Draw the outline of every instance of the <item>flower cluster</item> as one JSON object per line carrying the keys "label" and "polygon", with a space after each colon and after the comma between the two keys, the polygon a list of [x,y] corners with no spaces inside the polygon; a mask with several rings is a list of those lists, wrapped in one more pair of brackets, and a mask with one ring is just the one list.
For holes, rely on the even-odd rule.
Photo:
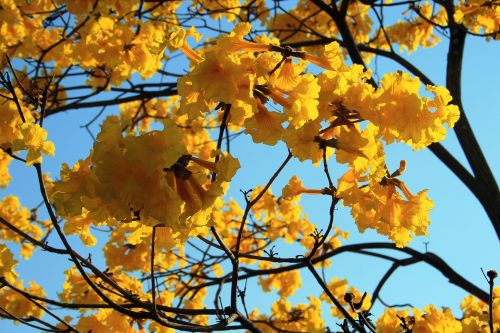
{"label": "flower cluster", "polygon": [[[72,170],[64,164],[61,173],[61,181],[55,183],[52,190],[52,199],[60,215],[66,218],[82,217],[79,221],[71,220],[70,224],[79,223],[83,229],[89,219],[96,223],[128,223],[139,220],[142,225],[154,226],[159,225],[173,229],[173,239],[185,239],[193,228],[206,226],[211,220],[210,216],[214,202],[219,196],[223,195],[228,183],[239,167],[238,161],[227,154],[222,154],[216,163],[206,161],[188,154],[185,146],[177,139],[182,136],[174,122],[165,120],[163,131],[152,131],[137,136],[131,135],[123,137],[121,124],[118,117],[112,116],[105,120],[89,157],[76,163]],[[211,182],[207,176],[209,172],[217,172],[217,179]],[[143,191],[138,188],[148,189]]]}
{"label": "flower cluster", "polygon": [[374,228],[378,233],[388,236],[399,247],[405,247],[411,240],[413,235],[427,235],[427,228],[430,223],[429,210],[433,208],[433,203],[428,197],[425,189],[414,196],[402,181],[397,178],[404,170],[406,162],[402,161],[399,169],[393,173],[384,177],[379,181],[372,180],[364,186],[360,186],[359,182],[364,179],[351,170],[343,175],[339,180],[337,195],[343,199],[344,205],[351,207],[351,213],[354,218],[358,228],[362,232],[367,228]]}

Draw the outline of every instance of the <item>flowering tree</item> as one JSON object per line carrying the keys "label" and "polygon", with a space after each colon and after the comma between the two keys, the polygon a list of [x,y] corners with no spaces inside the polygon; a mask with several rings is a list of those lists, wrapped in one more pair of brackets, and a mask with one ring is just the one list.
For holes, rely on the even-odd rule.
{"label": "flowering tree", "polygon": [[[300,0],[293,5],[255,0],[138,1],[88,0],[0,0],[0,187],[9,187],[9,167],[26,165],[37,175],[37,188],[44,199],[40,207],[23,207],[21,198],[6,194],[0,201],[0,317],[46,332],[150,332],[246,330],[253,332],[497,332],[500,328],[500,289],[494,289],[495,270],[484,272],[489,289],[469,282],[437,255],[406,247],[414,236],[426,235],[433,203],[426,190],[409,188],[401,178],[408,166],[403,159],[395,170],[387,167],[385,148],[397,141],[416,149],[428,149],[476,195],[500,239],[500,195],[495,181],[462,107],[460,79],[464,46],[467,34],[498,40],[500,28],[500,5],[494,1],[400,1],[342,0],[337,2]],[[388,307],[376,317],[369,313],[386,281],[399,267],[425,262],[470,294],[461,304],[463,315],[457,319],[449,310]],[[41,161],[57,149],[48,139],[43,120],[67,112],[83,112],[92,108],[101,109],[86,127],[93,139],[92,150],[73,165],[62,164],[59,176],[44,174]],[[334,256],[351,252],[388,260],[392,265],[370,294],[357,289],[339,276],[327,282],[322,274]],[[235,138],[247,135],[255,146],[272,146],[281,160],[277,169],[264,164],[259,172],[267,175],[266,183],[248,183],[238,198],[227,193],[235,175],[246,168],[238,160],[245,151],[230,149]],[[64,271],[66,280],[57,295],[48,295],[36,281],[25,283],[15,267],[42,249],[48,257],[68,257],[72,266]],[[437,32],[449,37],[445,87],[437,86],[405,57],[406,53],[438,44]],[[349,210],[360,233],[372,228],[388,241],[342,245],[348,234],[335,225],[335,210]],[[302,184],[300,168],[284,188],[273,185],[292,161],[315,164],[315,175],[325,180],[319,189]],[[300,196],[326,196],[328,221],[310,221],[302,209]],[[440,142],[449,128],[453,128],[470,166],[469,172]],[[389,59],[405,70],[384,74],[377,80],[367,66],[375,55]],[[250,298],[246,282],[256,280],[263,292],[278,294],[269,311]],[[316,287],[309,285],[307,302],[293,305],[288,299],[302,288],[301,273],[312,277]],[[403,19],[393,23],[383,16],[389,9],[403,15]],[[97,231],[105,231],[104,244],[96,242]],[[101,123],[97,136],[89,129],[93,123]],[[93,252],[78,251],[81,242]]]}

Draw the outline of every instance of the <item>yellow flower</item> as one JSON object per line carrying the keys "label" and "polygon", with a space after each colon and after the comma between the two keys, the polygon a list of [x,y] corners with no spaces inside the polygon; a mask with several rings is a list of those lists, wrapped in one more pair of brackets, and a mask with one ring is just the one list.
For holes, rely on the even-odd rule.
{"label": "yellow flower", "polygon": [[193,27],[187,30],[187,31],[179,27],[175,27],[167,26],[167,28],[172,29],[165,36],[163,42],[158,45],[159,46],[152,51],[161,55],[163,52],[166,46],[172,51],[176,49],[180,49],[190,60],[197,62],[204,60],[199,54],[190,47],[186,40],[188,36],[193,36],[197,42],[201,38],[201,34],[197,33],[195,28]]}
{"label": "yellow flower", "polygon": [[12,159],[9,155],[5,153],[0,148],[0,188],[6,188],[11,179],[11,177],[8,170],[8,166],[10,163]]}
{"label": "yellow flower", "polygon": [[[296,128],[289,126],[285,131],[283,138],[283,140],[291,150],[293,156],[297,157],[300,161],[311,160],[314,164],[318,164],[322,160],[323,152],[315,138],[319,135],[320,125],[319,121],[309,121],[300,128]],[[333,149],[326,147],[327,151],[327,159],[333,153]]]}
{"label": "yellow flower", "polygon": [[[360,233],[369,228],[373,228],[379,233],[387,236],[396,243],[396,247],[405,247],[411,240],[413,235],[427,235],[427,228],[430,223],[429,211],[433,208],[433,202],[428,198],[426,190],[420,192],[416,195],[411,194],[404,183],[394,176],[384,177],[381,181],[371,180],[367,186],[360,186],[357,182],[366,180],[366,177],[362,177],[350,170],[339,179],[337,194],[343,200],[343,204],[351,207],[351,213],[354,218]],[[398,174],[403,171],[403,162]],[[403,193],[399,194],[398,189]]]}
{"label": "yellow flower", "polygon": [[[203,288],[196,291],[189,299],[187,298],[183,301],[183,305],[185,309],[199,309],[204,308],[204,302],[207,295],[207,288]],[[191,318],[192,322],[201,325],[208,325],[208,316],[204,315],[198,315]],[[203,281],[199,281],[200,284]]]}
{"label": "yellow flower", "polygon": [[14,258],[12,253],[6,245],[0,244],[0,276],[4,277],[8,282],[12,283],[17,279],[17,274],[14,269],[18,262]]}
{"label": "yellow flower", "polygon": [[75,326],[76,329],[83,332],[102,332],[107,333],[113,332],[134,333],[138,332],[134,329],[134,325],[131,325],[129,318],[119,312],[112,309],[101,309],[95,313],[85,316],[80,317],[79,321]]}
{"label": "yellow flower", "polygon": [[289,181],[287,185],[283,188],[282,193],[282,198],[288,200],[290,200],[299,195],[304,193],[313,194],[322,194],[325,192],[322,190],[309,189],[304,187],[302,182],[298,177],[294,175]]}
{"label": "yellow flower", "polygon": [[316,120],[319,114],[317,109],[319,92],[320,88],[317,82],[317,78],[310,74],[305,74],[298,77],[300,78],[296,86],[292,89],[286,92],[289,97],[285,97],[283,93],[279,91],[272,91],[270,95],[273,98],[274,102],[283,106],[284,111],[288,118],[291,127],[296,128],[302,127],[306,122]]}
{"label": "yellow flower", "polygon": [[452,333],[457,332],[462,332],[462,326],[460,322],[453,315],[450,309],[446,309],[440,310],[436,309],[432,304],[424,308],[425,313],[422,313],[420,310],[416,309],[413,310],[414,313],[415,323],[413,326],[413,331],[417,332],[428,333],[441,332]]}
{"label": "yellow flower", "polygon": [[485,0],[460,0],[458,6],[455,6],[454,18],[456,22],[463,25],[474,33],[487,34],[494,34],[494,38],[498,39],[500,34],[498,32],[500,29],[500,16],[499,14],[500,10],[498,4],[489,2]]}
{"label": "yellow flower", "polygon": [[[282,298],[272,304],[270,318],[266,318],[265,316],[261,316],[261,319],[272,322],[274,325],[282,330],[289,331],[307,332],[316,333],[321,333],[325,331],[325,323],[322,317],[321,300],[308,295],[308,303],[297,304],[293,306],[287,301]],[[263,326],[264,331],[269,332],[264,329],[267,326]],[[255,312],[251,314],[254,315]]]}
{"label": "yellow flower", "polygon": [[371,108],[373,103],[373,95],[374,89],[370,84],[366,82],[371,76],[371,71],[365,71],[363,66],[355,64],[348,67],[344,66],[338,70],[334,71],[325,70],[318,75],[318,83],[321,88],[319,95],[319,104],[318,108],[322,118],[330,122],[334,121],[341,116],[345,117],[348,110],[347,115],[358,116],[350,120],[355,120],[359,119],[364,115],[364,111]]}
{"label": "yellow flower", "polygon": [[397,310],[393,308],[386,308],[383,313],[376,321],[377,332],[384,333],[397,333],[401,332],[401,320],[398,316],[405,319],[408,315],[408,310]]}
{"label": "yellow flower", "polygon": [[53,156],[55,152],[55,147],[52,141],[45,141],[47,137],[47,131],[37,124],[25,123],[20,126],[22,138],[14,141],[12,145],[12,151],[28,150],[28,153],[26,157],[26,165],[30,166],[36,163],[42,163],[42,153],[46,155]]}
{"label": "yellow flower", "polygon": [[[328,283],[328,287],[331,292],[355,319],[357,315],[351,308],[349,304],[345,299],[345,295],[349,292],[352,296],[352,304],[361,303],[361,307],[357,310],[368,310],[371,305],[371,298],[368,294],[363,297],[363,294],[353,287],[349,287],[347,279],[340,279],[335,277]],[[327,301],[326,302],[331,305],[331,315],[338,318],[345,318],[341,311],[334,305],[329,296],[322,292],[320,299]]]}
{"label": "yellow flower", "polygon": [[[488,327],[489,313],[488,304],[471,295],[465,297],[460,306],[463,312],[462,326],[464,333],[486,333],[490,332]],[[493,291],[493,315],[494,331],[500,330],[500,287],[495,287]]]}
{"label": "yellow flower", "polygon": [[[448,22],[446,11],[442,6],[430,3],[426,0],[421,6],[414,8],[420,13],[413,18],[405,17],[404,20],[398,20],[394,25],[388,25],[384,27],[384,32],[380,31],[376,33],[377,38],[372,43],[373,46],[383,49],[389,49],[388,39],[393,44],[400,44],[400,51],[407,50],[408,54],[414,52],[418,47],[422,47],[426,48],[435,46],[441,40],[434,32],[434,24],[447,26]],[[412,12],[409,10],[404,13]]]}
{"label": "yellow flower", "polygon": [[247,22],[241,22],[236,24],[231,34],[229,35],[224,35],[220,36],[217,40],[217,46],[223,50],[229,52],[247,51],[248,52],[261,52],[270,50],[268,45],[261,43],[257,43],[246,41],[242,38],[249,33],[252,28],[251,24]]}
{"label": "yellow flower", "polygon": [[[376,105],[373,110],[365,113],[365,117],[379,127],[381,135],[388,144],[396,140],[404,142],[416,149],[421,149],[435,142],[441,141],[445,137],[446,128],[442,125],[446,124],[451,128],[458,119],[458,107],[446,105],[451,99],[445,88],[427,87],[435,94],[435,98],[432,102],[427,98],[421,98],[418,93],[422,83],[417,77],[413,78],[407,73],[398,72],[386,74],[381,80],[382,86],[377,92]],[[437,108],[436,112],[432,112],[431,108]]]}
{"label": "yellow flower", "polygon": [[[113,116],[105,120],[90,156],[85,162],[79,162],[71,171],[64,165],[61,174],[61,181],[55,183],[51,196],[60,215],[67,218],[75,217],[85,213],[85,220],[73,220],[68,223],[68,231],[85,230],[91,224],[109,223],[113,221],[127,222],[138,221],[143,225],[151,226],[162,225],[171,229],[172,239],[185,240],[193,228],[205,226],[211,222],[209,217],[215,200],[224,194],[228,183],[239,167],[239,161],[227,154],[221,155],[217,163],[208,162],[187,154],[186,148],[180,139],[182,135],[176,124],[169,120],[163,120],[164,127],[163,131],[153,131],[137,135],[122,136],[122,125],[117,117]],[[217,179],[213,182],[207,181],[208,171],[217,172]],[[93,241],[90,234],[85,233],[85,239],[90,245]],[[147,191],[137,191],[138,188],[147,188]]]}
{"label": "yellow flower", "polygon": [[[32,317],[40,319],[44,315],[45,311],[40,307],[37,306],[26,297],[13,289],[7,288],[3,288],[0,292],[0,307],[4,309],[17,318],[28,318]],[[42,297],[47,296],[42,287],[34,282],[29,282],[29,288],[24,288],[22,281],[11,282],[15,287],[35,296]],[[45,302],[40,302],[41,306],[45,306]]]}
{"label": "yellow flower", "polygon": [[281,113],[268,111],[266,107],[258,100],[256,100],[257,108],[258,111],[245,121],[244,125],[245,129],[245,133],[250,134],[255,143],[263,143],[269,145],[275,145],[282,137],[284,130],[281,124],[287,119]]}
{"label": "yellow flower", "polygon": [[74,234],[79,235],[80,239],[84,245],[89,246],[93,246],[97,243],[97,239],[94,237],[90,231],[90,226],[93,225],[94,221],[87,217],[87,212],[84,212],[81,216],[73,217],[68,219],[64,225],[63,231],[66,235],[70,235]]}
{"label": "yellow flower", "polygon": [[[105,303],[80,274],[76,267],[74,266],[64,272],[65,276],[65,280],[62,293],[57,294],[63,302],[73,303],[101,304]],[[108,269],[108,273],[117,284],[143,299],[142,284],[136,277],[131,276],[116,269]],[[121,297],[107,290],[102,290],[108,297],[116,302],[121,301]],[[96,284],[101,284],[102,280],[94,275],[89,274],[89,278]]]}
{"label": "yellow flower", "polygon": [[[42,238],[43,232],[39,226],[31,222],[30,217],[31,213],[27,208],[22,206],[18,198],[9,194],[0,200],[0,217],[1,217],[14,226],[25,233],[38,240]],[[29,259],[35,248],[24,242],[24,238],[17,233],[0,224],[0,239],[7,241],[10,241],[23,244],[21,254],[25,259]]]}
{"label": "yellow flower", "polygon": [[213,50],[206,53],[203,61],[197,64],[187,76],[192,83],[192,89],[203,94],[204,99],[208,102],[222,102],[232,104],[238,99],[248,100],[253,98],[253,90],[255,75],[251,70],[251,66],[254,60],[250,55],[240,55],[217,50]]}
{"label": "yellow flower", "polygon": [[239,16],[242,5],[239,0],[219,0],[215,1],[211,0],[196,0],[192,2],[194,6],[193,10],[202,12],[207,11],[212,19],[219,19],[224,18],[231,22],[237,19]]}
{"label": "yellow flower", "polygon": [[303,61],[296,64],[293,63],[292,59],[286,59],[276,71],[270,77],[268,82],[270,89],[277,89],[280,91],[291,91],[297,87],[301,80],[300,75],[304,71],[306,63]]}
{"label": "yellow flower", "polygon": [[[301,287],[302,283],[299,270],[290,270],[292,271],[285,272],[278,274],[272,274],[265,277],[259,276],[259,283],[262,287],[263,291],[268,292],[268,293],[272,291],[271,288],[277,291],[279,296],[283,299],[287,298],[291,296]],[[268,269],[272,267],[266,262],[261,262],[259,265],[259,269]]]}
{"label": "yellow flower", "polygon": [[343,65],[342,54],[339,44],[336,42],[332,42],[316,50],[318,51],[316,56],[308,54],[305,57],[305,59],[314,64],[323,68],[327,70],[337,70]]}

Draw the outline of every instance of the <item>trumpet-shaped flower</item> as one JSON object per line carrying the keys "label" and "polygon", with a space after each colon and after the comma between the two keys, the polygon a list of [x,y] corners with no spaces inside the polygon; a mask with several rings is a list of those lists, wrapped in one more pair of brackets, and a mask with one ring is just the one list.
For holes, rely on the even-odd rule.
{"label": "trumpet-shaped flower", "polygon": [[[343,199],[344,205],[351,207],[351,213],[361,233],[368,228],[374,229],[379,233],[387,236],[396,243],[397,247],[405,247],[411,240],[413,235],[427,235],[427,228],[430,223],[429,210],[433,209],[433,202],[428,198],[426,190],[420,192],[416,195],[411,194],[403,182],[393,176],[384,178],[379,182],[372,179],[367,186],[359,186],[358,181],[365,180],[351,169],[340,178],[337,193],[338,197]],[[399,194],[398,189],[403,193]]]}
{"label": "trumpet-shaped flower", "polygon": [[[148,132],[138,136],[130,135],[123,138],[121,130],[122,126],[118,117],[109,117],[104,123],[95,143],[94,148],[86,162],[77,164],[73,170],[63,170],[61,182],[55,182],[51,197],[59,213],[66,218],[78,216],[87,211],[85,218],[92,220],[94,224],[107,223],[112,220],[124,222],[140,221],[141,224],[150,226],[161,225],[172,229],[174,239],[185,239],[193,228],[207,225],[210,221],[210,214],[214,201],[225,192],[226,185],[239,167],[238,161],[227,154],[221,155],[217,163],[202,160],[187,154],[186,148],[178,139],[183,135],[172,121],[164,121],[164,130]],[[206,176],[209,171],[218,173],[217,181],[210,182]],[[87,237],[90,245],[92,239]]]}
{"label": "trumpet-shaped flower", "polygon": [[11,177],[9,173],[8,167],[12,159],[8,154],[4,152],[0,149],[0,188],[6,188],[9,183],[11,179]]}
{"label": "trumpet-shaped flower", "polygon": [[444,139],[446,132],[445,124],[452,128],[459,117],[458,107],[446,104],[452,99],[445,88],[427,87],[436,96],[432,102],[429,98],[418,96],[421,85],[419,78],[413,78],[408,74],[400,72],[394,74],[387,74],[381,79],[382,87],[376,92],[376,105],[373,110],[362,115],[379,127],[381,135],[388,144],[396,140],[407,143],[415,149],[421,149],[433,143]]}
{"label": "trumpet-shaped flower", "polygon": [[14,258],[12,253],[6,245],[0,244],[0,276],[4,277],[7,281],[12,283],[17,279],[17,274],[14,270],[14,268],[18,263]]}
{"label": "trumpet-shaped flower", "polygon": [[30,166],[36,163],[42,163],[42,153],[46,155],[53,156],[55,152],[55,147],[52,141],[46,141],[47,135],[47,131],[37,124],[25,123],[20,126],[20,130],[22,138],[14,141],[12,145],[12,151],[28,150],[28,153],[26,157],[26,165]]}

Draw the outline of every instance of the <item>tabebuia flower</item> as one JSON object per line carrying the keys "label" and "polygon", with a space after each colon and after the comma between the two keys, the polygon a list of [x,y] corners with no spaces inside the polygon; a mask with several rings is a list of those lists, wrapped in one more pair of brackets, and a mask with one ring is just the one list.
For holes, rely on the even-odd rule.
{"label": "tabebuia flower", "polygon": [[47,131],[37,124],[25,123],[20,126],[20,133],[22,138],[14,140],[12,144],[12,150],[14,151],[27,150],[26,163],[27,166],[42,162],[42,153],[46,155],[53,156],[55,152],[55,147],[52,141],[46,141],[47,135]]}
{"label": "tabebuia flower", "polygon": [[413,235],[427,235],[427,228],[430,223],[429,211],[433,208],[434,204],[427,194],[427,190],[422,190],[414,196],[402,181],[397,178],[404,170],[406,165],[406,161],[401,161],[400,168],[395,172],[382,178],[380,181],[372,179],[366,184],[361,184],[367,181],[368,177],[360,175],[349,169],[339,180],[337,196],[342,199],[345,206],[351,207],[351,213],[360,232],[364,232],[367,228],[376,230],[380,234],[385,235],[394,242],[397,247],[405,247],[412,239]]}
{"label": "tabebuia flower", "polygon": [[[31,213],[29,209],[21,205],[20,200],[15,196],[11,195],[7,195],[0,200],[0,219],[7,221],[12,225],[26,234],[38,240],[42,238],[43,234],[42,229],[31,221],[30,217]],[[24,259],[29,259],[34,251],[35,249],[33,244],[24,241],[24,237],[12,230],[2,225],[0,228],[0,239],[3,241],[8,241],[20,244],[21,245],[20,254]]]}
{"label": "tabebuia flower", "polygon": [[8,170],[8,167],[12,159],[7,153],[3,152],[3,150],[0,150],[0,188],[6,188],[11,179],[11,177]]}
{"label": "tabebuia flower", "polygon": [[14,270],[14,268],[18,263],[14,258],[12,253],[6,245],[0,244],[0,276],[4,277],[7,281],[12,282],[16,281],[17,274]]}
{"label": "tabebuia flower", "polygon": [[412,78],[408,73],[397,72],[384,75],[381,81],[381,87],[377,91],[374,98],[375,102],[373,107],[360,115],[369,120],[379,127],[380,134],[387,143],[398,141],[404,142],[416,149],[422,149],[435,142],[443,140],[446,134],[445,124],[451,129],[459,118],[459,110],[457,106],[452,104],[448,105],[452,98],[448,90],[443,87],[426,86],[426,89],[434,94],[434,99],[419,96],[421,85],[419,77]]}
{"label": "tabebuia flower", "polygon": [[0,187],[5,187],[10,180],[7,168],[11,158],[5,152],[11,151],[15,153],[19,151],[27,150],[26,161],[27,166],[42,162],[42,154],[51,156],[54,155],[55,149],[54,145],[51,141],[47,141],[47,131],[35,122],[33,110],[20,99],[14,103],[14,96],[23,96],[23,92],[19,89],[15,88],[13,93],[1,92],[0,101]]}
{"label": "tabebuia flower", "polygon": [[[211,223],[211,211],[215,200],[224,194],[227,185],[239,167],[239,161],[228,154],[221,154],[217,162],[206,161],[190,155],[179,139],[182,135],[173,121],[165,120],[163,130],[153,131],[137,135],[122,136],[122,125],[117,116],[111,116],[105,120],[88,159],[77,162],[73,168],[63,165],[61,172],[61,180],[54,183],[51,197],[59,214],[67,219],[85,214],[85,218],[92,220],[95,224],[120,222],[127,223],[135,221],[148,226],[164,226],[172,229],[175,239],[185,239],[193,228],[206,226]],[[216,181],[210,181],[209,172],[217,172]]]}
{"label": "tabebuia flower", "polygon": [[[430,304],[424,308],[424,312],[417,308],[411,308],[413,315],[409,315],[409,309],[397,310],[393,308],[387,308],[381,316],[376,320],[377,332],[387,333],[398,332],[400,331],[402,320],[406,323],[408,328],[415,332],[451,332],[472,332],[463,327],[460,321],[456,319],[449,308],[437,309],[434,305]],[[473,332],[479,332],[478,330]]]}

